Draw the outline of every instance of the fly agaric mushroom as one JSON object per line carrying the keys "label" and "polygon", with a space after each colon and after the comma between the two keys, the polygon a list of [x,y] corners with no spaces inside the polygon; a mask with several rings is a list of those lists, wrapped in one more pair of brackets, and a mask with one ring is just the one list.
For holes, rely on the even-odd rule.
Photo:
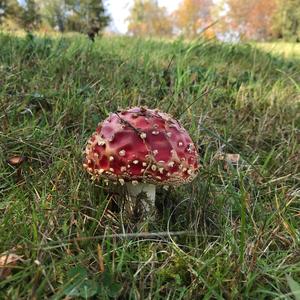
{"label": "fly agaric mushroom", "polygon": [[[127,186],[128,198],[134,206],[137,200],[142,202],[142,207],[147,214],[155,207],[155,185],[161,185],[166,186],[171,185],[175,186],[190,182],[194,179],[197,174],[199,166],[198,159],[198,154],[194,144],[187,131],[173,118],[169,115],[158,110],[149,109],[145,107],[134,107],[129,109],[110,114],[110,116],[101,123],[98,124],[96,131],[87,142],[86,151],[86,157],[83,165],[86,170],[91,174],[93,179],[104,178]],[[142,194],[148,197],[137,197]]]}

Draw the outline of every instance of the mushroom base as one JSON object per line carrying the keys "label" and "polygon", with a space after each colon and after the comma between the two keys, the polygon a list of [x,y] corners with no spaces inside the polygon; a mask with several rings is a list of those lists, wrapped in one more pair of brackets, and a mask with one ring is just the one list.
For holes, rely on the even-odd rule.
{"label": "mushroom base", "polygon": [[135,185],[128,183],[130,182],[126,183],[127,197],[131,207],[133,208],[133,212],[136,217],[140,219],[147,219],[152,216],[155,212],[155,201],[156,189],[155,185],[151,184],[140,183]]}

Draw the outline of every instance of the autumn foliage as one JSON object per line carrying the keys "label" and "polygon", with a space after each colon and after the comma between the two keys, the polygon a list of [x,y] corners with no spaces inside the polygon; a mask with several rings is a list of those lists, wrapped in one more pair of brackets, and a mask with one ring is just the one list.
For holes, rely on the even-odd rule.
{"label": "autumn foliage", "polygon": [[211,10],[213,5],[212,0],[183,0],[176,11],[173,14],[175,22],[175,25],[178,31],[186,37],[193,38],[202,33],[206,33],[210,37],[214,36],[214,31],[208,26],[212,23]]}
{"label": "autumn foliage", "polygon": [[272,17],[276,9],[276,0],[249,0],[245,1],[235,0],[227,0],[227,4],[229,9],[226,20],[228,26],[225,26],[225,30],[233,30],[239,33],[241,38],[258,40],[262,40],[268,38],[272,33]]}
{"label": "autumn foliage", "polygon": [[197,38],[199,37],[212,38],[217,36],[226,39],[231,36],[243,40],[264,40],[281,38],[287,40],[300,41],[300,0],[221,0],[217,1],[209,0],[182,0],[178,7],[172,14],[168,14],[167,10],[163,7],[159,6],[157,1],[153,0],[135,0],[128,21],[129,21],[128,32],[133,35],[146,36],[162,36],[181,35],[187,38]]}
{"label": "autumn foliage", "polygon": [[131,10],[130,15],[128,19],[128,33],[138,36],[168,36],[172,35],[172,26],[171,21],[167,14],[166,8],[158,6],[157,2],[153,0],[141,1],[143,0],[136,0]]}

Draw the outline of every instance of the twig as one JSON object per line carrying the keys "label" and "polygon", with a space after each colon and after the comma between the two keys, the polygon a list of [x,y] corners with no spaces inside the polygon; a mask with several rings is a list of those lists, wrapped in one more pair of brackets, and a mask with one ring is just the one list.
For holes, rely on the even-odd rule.
{"label": "twig", "polygon": [[75,243],[83,241],[89,241],[102,239],[109,238],[132,239],[139,238],[160,238],[174,236],[200,236],[194,231],[179,231],[171,232],[166,231],[162,232],[151,232],[131,233],[109,234],[100,235],[88,237],[81,237],[70,239],[62,240],[58,242],[59,241],[48,242],[50,243],[41,244],[40,247],[59,245],[69,243]]}

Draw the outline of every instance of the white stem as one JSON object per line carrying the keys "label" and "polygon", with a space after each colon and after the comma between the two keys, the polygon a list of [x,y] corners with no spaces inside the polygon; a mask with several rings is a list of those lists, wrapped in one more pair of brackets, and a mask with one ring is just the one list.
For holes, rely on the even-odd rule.
{"label": "white stem", "polygon": [[[155,202],[156,186],[152,184],[139,183],[135,185],[131,183],[127,182],[126,185],[127,190],[129,199],[131,201],[137,205],[141,205],[142,206],[144,211],[146,212],[150,212],[154,210],[155,206]],[[141,203],[137,203],[137,201],[141,201]]]}

